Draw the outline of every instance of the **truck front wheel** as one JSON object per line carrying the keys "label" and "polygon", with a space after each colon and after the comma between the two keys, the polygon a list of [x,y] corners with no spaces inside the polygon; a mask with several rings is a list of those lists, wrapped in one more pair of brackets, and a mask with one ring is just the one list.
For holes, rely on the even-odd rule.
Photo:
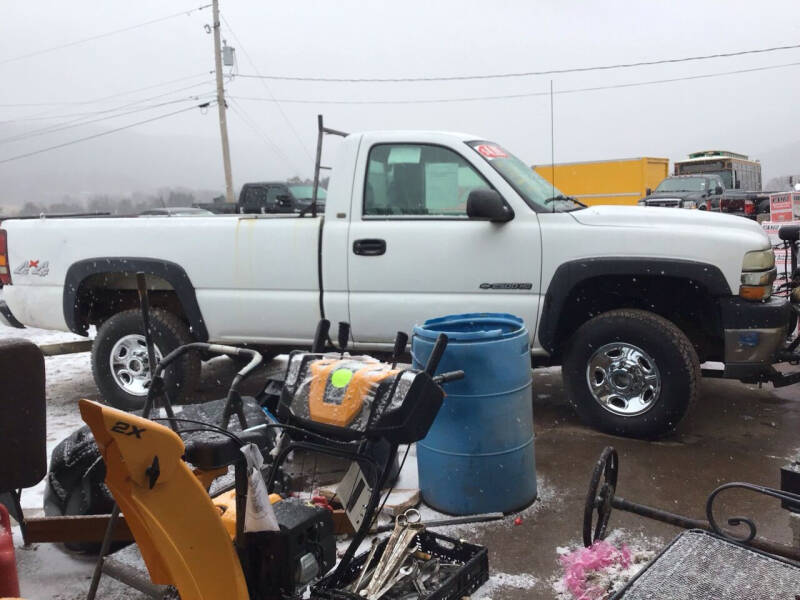
{"label": "truck front wheel", "polygon": [[[140,409],[144,406],[150,383],[150,367],[140,310],[129,310],[112,315],[98,330],[92,348],[92,368],[94,379],[103,399],[116,408],[128,411]],[[187,326],[175,314],[159,309],[154,309],[149,313],[156,358],[160,359],[179,346],[193,341]],[[200,375],[200,357],[195,353],[187,353],[165,371],[165,381],[171,401],[181,401],[191,392]]]}
{"label": "truck front wheel", "polygon": [[584,323],[571,338],[563,363],[563,377],[568,399],[583,422],[611,434],[641,438],[654,438],[672,431],[686,414],[696,398],[700,369],[697,354],[687,336],[671,322],[656,314],[636,309],[621,309],[606,312]]}

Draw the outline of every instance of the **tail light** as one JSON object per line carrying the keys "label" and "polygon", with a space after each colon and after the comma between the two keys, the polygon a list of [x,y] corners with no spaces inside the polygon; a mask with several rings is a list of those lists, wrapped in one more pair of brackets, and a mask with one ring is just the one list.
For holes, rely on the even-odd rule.
{"label": "tail light", "polygon": [[755,214],[756,210],[755,202],[749,199],[745,199],[744,206],[744,214],[749,215]]}
{"label": "tail light", "polygon": [[7,237],[7,232],[0,228],[0,284],[5,285],[11,284],[11,276],[8,258]]}

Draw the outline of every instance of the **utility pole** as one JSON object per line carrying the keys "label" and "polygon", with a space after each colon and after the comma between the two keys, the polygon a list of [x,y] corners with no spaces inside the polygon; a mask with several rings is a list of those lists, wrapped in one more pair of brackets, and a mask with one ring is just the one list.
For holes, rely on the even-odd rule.
{"label": "utility pole", "polygon": [[222,147],[223,162],[226,187],[226,202],[231,203],[235,203],[231,167],[226,117],[226,109],[223,80],[220,29],[219,6],[219,0],[212,0],[213,24],[214,49],[215,53],[215,65],[217,92],[217,99]]}

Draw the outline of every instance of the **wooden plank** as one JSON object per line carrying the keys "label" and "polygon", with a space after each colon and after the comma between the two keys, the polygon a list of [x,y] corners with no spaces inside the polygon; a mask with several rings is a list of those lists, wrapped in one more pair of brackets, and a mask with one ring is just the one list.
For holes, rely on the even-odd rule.
{"label": "wooden plank", "polygon": [[80,340],[78,341],[48,344],[43,344],[39,346],[40,349],[45,356],[54,356],[79,353],[87,352],[91,350],[92,340]]}
{"label": "wooden plank", "polygon": [[[105,534],[110,516],[106,515],[47,517],[25,519],[27,543],[89,542],[101,542]],[[116,524],[113,541],[133,541],[133,536],[121,514]]]}

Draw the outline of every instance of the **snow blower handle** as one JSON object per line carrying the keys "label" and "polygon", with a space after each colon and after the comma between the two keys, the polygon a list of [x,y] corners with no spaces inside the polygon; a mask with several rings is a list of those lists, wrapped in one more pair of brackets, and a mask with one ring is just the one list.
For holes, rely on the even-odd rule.
{"label": "snow blower handle", "polygon": [[450,382],[463,379],[465,375],[464,370],[457,370],[444,373],[433,377],[433,380],[436,384],[441,385]]}
{"label": "snow blower handle", "polygon": [[321,353],[325,351],[326,343],[329,338],[330,326],[330,321],[326,319],[321,319],[317,325],[311,348],[311,353]]}
{"label": "snow blower handle", "polygon": [[432,377],[436,371],[448,344],[448,338],[446,334],[440,333],[437,338],[425,367],[425,372]]}
{"label": "snow blower handle", "polygon": [[350,323],[346,322],[339,322],[338,333],[338,343],[339,349],[342,354],[346,351],[348,344],[350,336]]}
{"label": "snow blower handle", "polygon": [[150,325],[149,312],[150,307],[149,302],[149,297],[145,273],[141,272],[137,272],[136,276],[140,307],[144,330],[144,335],[147,349],[149,365],[152,374],[157,366],[157,363]]}
{"label": "snow blower handle", "polygon": [[395,339],[391,361],[392,363],[392,368],[396,367],[398,361],[405,351],[408,342],[409,336],[404,332],[398,331]]}

